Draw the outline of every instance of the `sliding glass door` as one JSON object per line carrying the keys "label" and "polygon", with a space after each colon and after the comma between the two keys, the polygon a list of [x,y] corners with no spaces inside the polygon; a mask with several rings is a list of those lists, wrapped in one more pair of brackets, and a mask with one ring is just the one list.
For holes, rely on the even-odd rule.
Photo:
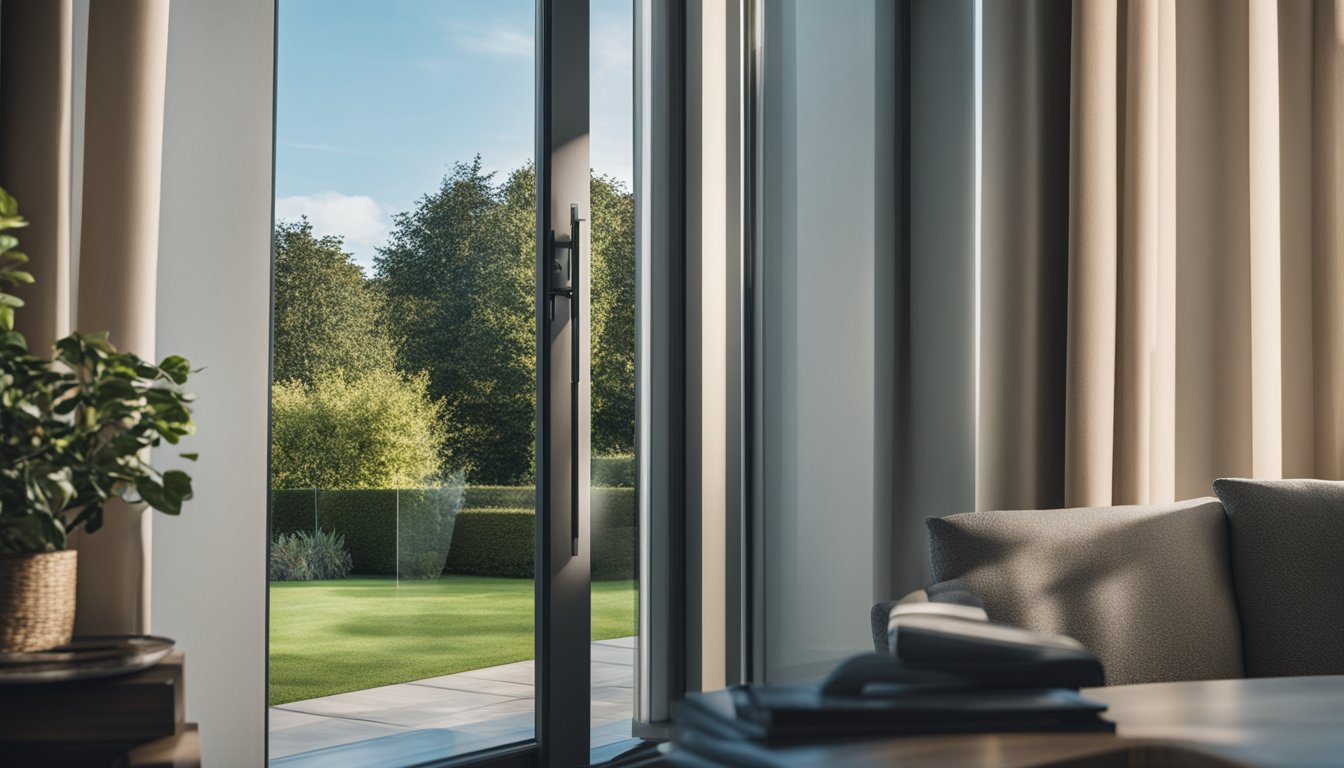
{"label": "sliding glass door", "polygon": [[[591,749],[629,736],[633,697],[636,594],[633,194],[630,173],[631,2],[607,0],[592,19],[588,0],[388,1],[278,0],[270,543],[269,756],[274,765],[402,765],[506,750],[521,764],[576,765],[589,763]],[[590,101],[590,78],[625,85]],[[590,158],[590,123],[601,126],[598,168]],[[594,29],[607,41],[597,58],[588,55]]]}

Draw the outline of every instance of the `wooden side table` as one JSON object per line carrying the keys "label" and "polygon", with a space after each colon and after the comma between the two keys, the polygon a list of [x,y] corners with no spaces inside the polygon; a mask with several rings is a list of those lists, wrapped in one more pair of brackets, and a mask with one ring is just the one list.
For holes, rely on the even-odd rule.
{"label": "wooden side table", "polygon": [[184,695],[184,658],[176,652],[154,667],[131,675],[67,683],[0,686],[0,754],[4,754],[6,764],[81,767],[132,766],[138,768],[195,768],[201,764],[197,725],[185,722]]}

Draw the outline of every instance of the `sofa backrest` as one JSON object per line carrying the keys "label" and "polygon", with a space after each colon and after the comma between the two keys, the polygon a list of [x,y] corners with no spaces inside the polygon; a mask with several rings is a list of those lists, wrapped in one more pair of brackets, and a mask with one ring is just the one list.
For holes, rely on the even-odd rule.
{"label": "sofa backrest", "polygon": [[929,520],[933,580],[961,579],[980,597],[990,618],[1036,631],[1073,636],[1095,653],[1105,665],[1107,685],[1243,677],[1241,631],[1231,579],[1228,526],[1221,503],[1209,498],[1169,504],[1024,511],[995,511],[960,514]]}
{"label": "sofa backrest", "polygon": [[1218,479],[1213,486],[1225,508],[1230,525],[1232,568],[1242,626],[1246,674],[1251,677],[1344,674],[1344,482],[1313,480],[1264,480]]}

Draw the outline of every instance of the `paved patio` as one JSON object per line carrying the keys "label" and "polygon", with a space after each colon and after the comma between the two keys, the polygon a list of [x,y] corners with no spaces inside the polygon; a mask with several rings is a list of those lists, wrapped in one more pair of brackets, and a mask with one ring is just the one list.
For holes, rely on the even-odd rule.
{"label": "paved patio", "polygon": [[[534,723],[534,664],[531,660],[411,682],[284,704],[270,708],[269,758],[274,766],[333,765],[339,757],[356,758],[348,746],[360,741],[372,751],[399,747],[402,752],[463,753],[532,738]],[[592,643],[592,745],[597,746],[629,737],[634,697],[634,636]],[[342,762],[359,765],[366,756]]]}

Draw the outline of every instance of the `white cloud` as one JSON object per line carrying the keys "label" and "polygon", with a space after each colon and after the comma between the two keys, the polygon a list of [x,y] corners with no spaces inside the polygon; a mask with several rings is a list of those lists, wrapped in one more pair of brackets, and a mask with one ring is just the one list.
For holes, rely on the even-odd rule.
{"label": "white cloud", "polygon": [[294,195],[277,199],[275,214],[277,221],[295,221],[306,216],[318,236],[333,235],[343,238],[347,250],[354,254],[355,261],[369,271],[372,266],[376,246],[381,244],[388,230],[388,217],[385,210],[372,197],[364,195],[346,195],[332,190],[311,195]]}

